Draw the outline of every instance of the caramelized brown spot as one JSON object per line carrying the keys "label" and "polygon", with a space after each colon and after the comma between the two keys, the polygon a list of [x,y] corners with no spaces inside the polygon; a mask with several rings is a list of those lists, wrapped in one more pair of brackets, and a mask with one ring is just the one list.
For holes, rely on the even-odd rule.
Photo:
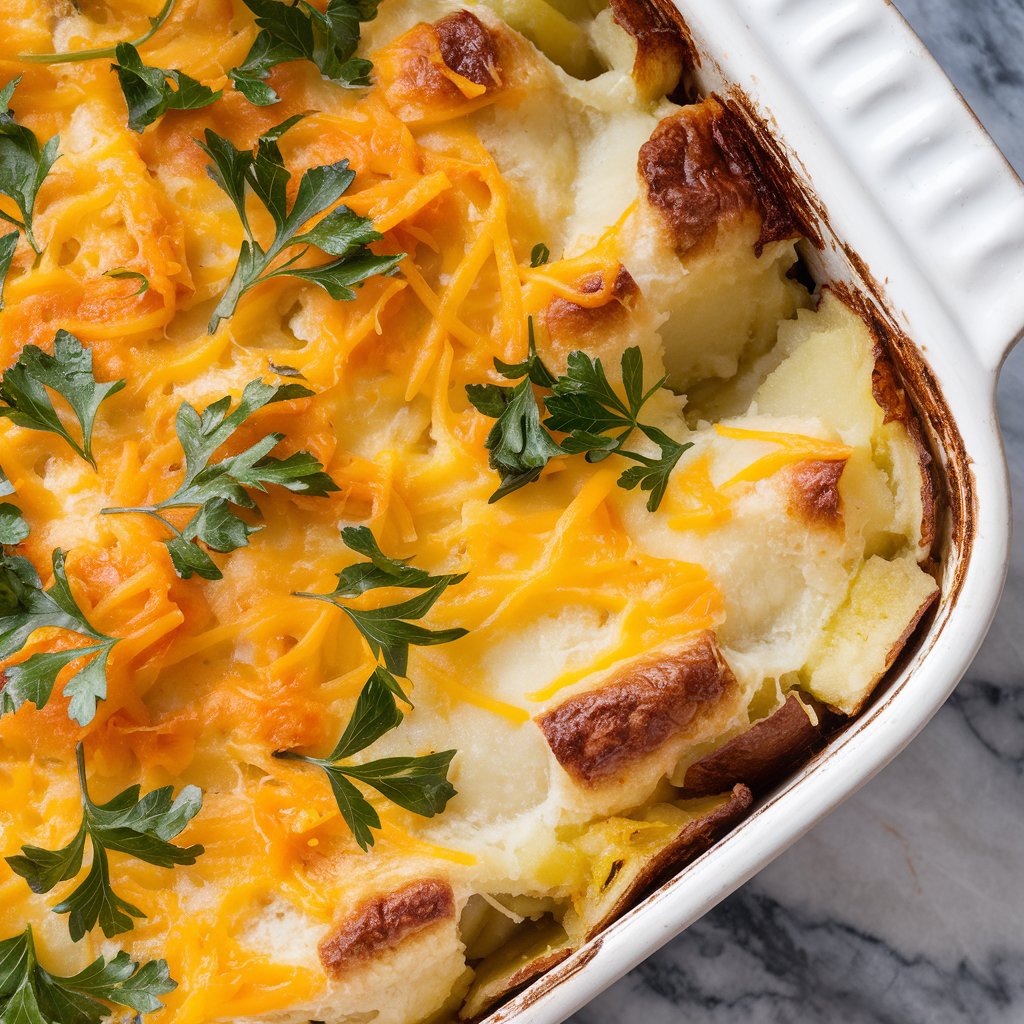
{"label": "caramelized brown spot", "polygon": [[787,473],[790,486],[788,508],[790,515],[812,525],[839,526],[842,522],[842,500],[838,485],[846,464],[846,460],[827,461],[809,460],[792,465]]}
{"label": "caramelized brown spot", "polygon": [[[597,332],[608,331],[625,316],[641,292],[635,281],[624,267],[620,267],[614,282],[608,302],[604,306],[586,307],[560,297],[553,298],[541,313],[539,319],[543,323],[556,346],[562,340],[570,341],[576,349],[589,338]],[[592,294],[601,290],[603,282],[601,274],[591,274],[576,283],[576,289],[583,294]]]}
{"label": "caramelized brown spot", "polygon": [[463,10],[442,18],[434,26],[438,39],[443,60],[451,70],[476,84],[489,87],[500,84],[500,64],[498,51],[491,33],[471,12]]}
{"label": "caramelized brown spot", "polygon": [[739,219],[749,212],[757,213],[762,223],[755,249],[757,256],[769,242],[799,237],[802,228],[773,174],[770,163],[756,138],[740,115],[713,96],[700,104],[689,106],[660,123],[647,143],[641,147],[638,164],[650,204],[660,212],[672,232],[678,253],[684,255],[715,238],[719,224]]}
{"label": "caramelized brown spot", "polygon": [[614,21],[637,42],[637,51],[632,73],[642,90],[650,96],[670,94],[676,88],[684,68],[688,65],[691,52],[689,43],[677,24],[670,20],[649,0],[611,0],[610,5]]}
{"label": "caramelized brown spot", "polygon": [[455,918],[454,894],[447,882],[437,879],[428,879],[410,884],[395,892],[375,898],[363,905],[319,944],[319,956],[326,972],[335,977],[396,947],[408,938],[437,922]]}
{"label": "caramelized brown spot", "polygon": [[705,630],[681,651],[632,666],[602,688],[575,696],[536,719],[554,755],[565,770],[581,784],[592,787],[607,783],[672,739],[683,734],[709,715],[727,693],[736,691],[738,684],[719,651],[714,634]]}
{"label": "caramelized brown spot", "polygon": [[[373,55],[375,77],[390,107],[402,118],[411,122],[426,119],[443,120],[473,109],[498,97],[502,92],[502,67],[514,58],[515,45],[509,33],[502,35],[490,29],[466,10],[445,17],[435,24],[420,23]],[[486,90],[481,96],[468,95],[453,76],[459,76]]]}
{"label": "caramelized brown spot", "polygon": [[812,722],[802,701],[791,694],[781,707],[767,718],[757,722],[744,732],[690,766],[684,776],[685,795],[711,795],[724,792],[741,782],[758,791],[765,790],[788,772],[795,770],[820,743],[825,731],[825,708],[815,709],[817,724]]}

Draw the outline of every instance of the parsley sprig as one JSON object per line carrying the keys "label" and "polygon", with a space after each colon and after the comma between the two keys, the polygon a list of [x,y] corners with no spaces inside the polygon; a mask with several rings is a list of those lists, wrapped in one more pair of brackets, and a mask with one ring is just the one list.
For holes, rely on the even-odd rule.
{"label": "parsley sprig", "polygon": [[83,815],[78,831],[65,848],[54,851],[23,845],[21,854],[5,858],[11,869],[25,880],[35,894],[49,893],[58,883],[74,878],[82,869],[86,839],[92,846],[92,861],[85,879],[68,897],[53,908],[55,913],[69,914],[68,924],[71,940],[78,942],[97,922],[108,939],[135,927],[132,918],[144,918],[146,913],[118,896],[111,887],[108,852],[114,851],[160,867],[194,864],[205,849],[199,844],[181,848],[169,841],[178,836],[202,808],[202,793],[196,786],[186,786],[175,799],[170,785],[142,795],[140,785],[130,786],[105,804],[94,804],[88,793],[83,744],[77,744],[76,756]]}
{"label": "parsley sprig", "polygon": [[[0,549],[6,546],[17,545],[29,535],[29,528],[18,507],[8,502],[1,502],[0,507]],[[0,499],[14,494],[14,488],[4,470],[0,466]],[[0,609],[3,609],[3,597],[0,595]]]}
{"label": "parsley sprig", "polygon": [[[237,406],[229,413],[231,399],[227,395],[200,412],[185,401],[177,410],[176,431],[185,456],[185,477],[173,495],[154,505],[103,509],[101,514],[144,513],[162,522],[174,535],[165,542],[178,575],[187,580],[194,574],[209,580],[221,579],[223,574],[199,543],[223,554],[248,544],[250,536],[263,527],[251,524],[238,513],[238,509],[259,513],[258,506],[248,491],[265,492],[269,483],[295,493],[321,497],[339,489],[312,454],[302,451],[279,460],[270,454],[285,437],[280,433],[270,433],[240,453],[213,462],[214,455],[256,411],[267,405],[309,396],[314,393],[300,384],[270,385],[258,379],[248,383]],[[180,508],[196,509],[181,531],[163,513]]]}
{"label": "parsley sprig", "polygon": [[[125,387],[125,380],[98,382],[94,376],[92,354],[75,336],[61,329],[55,337],[53,356],[34,345],[26,346],[15,363],[4,373],[0,386],[0,416],[24,428],[54,433],[63,438],[76,453],[96,468],[92,447],[92,434],[99,407],[105,400]],[[64,426],[46,389],[54,391],[68,403],[80,425],[82,436],[81,442]]]}
{"label": "parsley sprig", "polygon": [[[337,574],[338,585],[332,592],[324,594],[298,592],[295,596],[328,602],[340,608],[351,620],[366,640],[375,656],[383,656],[388,673],[406,676],[410,646],[433,646],[452,642],[467,634],[467,630],[458,627],[440,630],[431,630],[413,621],[424,617],[448,587],[459,583],[467,577],[465,573],[436,576],[384,555],[368,527],[347,527],[342,530],[342,540],[350,549],[367,557],[369,561],[349,566]],[[423,594],[399,603],[375,609],[355,609],[343,603],[346,599],[355,598],[369,590],[384,587],[398,587],[423,590]],[[395,682],[390,688],[405,700]]]}
{"label": "parsley sprig", "polygon": [[[352,716],[336,746],[326,758],[316,758],[289,751],[276,751],[275,757],[297,760],[322,768],[326,772],[340,812],[363,851],[374,844],[373,829],[380,828],[380,819],[374,808],[352,781],[371,787],[396,804],[426,818],[442,812],[456,791],[446,777],[455,749],[416,757],[393,757],[355,764],[343,763],[401,724],[404,718],[397,701],[412,705],[396,677],[407,675],[409,646],[431,646],[451,642],[467,634],[465,629],[430,630],[411,621],[426,614],[448,587],[462,582],[466,574],[433,575],[404,561],[385,555],[368,527],[346,527],[341,531],[344,544],[367,560],[350,565],[337,574],[338,586],[329,594],[300,593],[295,596],[326,601],[342,609],[359,629],[375,656],[384,658],[384,665],[378,664],[361,691]],[[386,586],[424,590],[423,594],[410,600],[378,609],[357,610],[341,602]]]}
{"label": "parsley sprig", "polygon": [[506,380],[522,379],[515,387],[487,384],[470,384],[465,387],[470,401],[481,413],[496,420],[484,443],[489,452],[491,468],[499,473],[501,483],[490,499],[491,503],[538,479],[550,459],[566,453],[542,424],[542,415],[534,387],[550,389],[556,380],[537,355],[532,317],[528,323],[528,357],[520,364],[507,364],[498,359],[494,360],[495,367]]}
{"label": "parsley sprig", "polygon": [[0,218],[23,230],[29,243],[38,256],[42,251],[33,232],[33,218],[38,191],[59,155],[59,136],[53,136],[41,147],[35,134],[28,128],[17,123],[10,105],[14,93],[21,80],[20,75],[7,84],[0,92],[0,192],[13,200],[21,215],[21,220],[0,210]]}
{"label": "parsley sprig", "polygon": [[266,106],[278,102],[279,97],[267,81],[271,69],[281,63],[303,59],[313,62],[324,77],[340,85],[350,87],[368,86],[372,62],[354,56],[360,39],[360,23],[372,20],[376,15],[380,0],[330,0],[324,13],[305,0],[289,3],[278,0],[243,0],[255,16],[260,31],[242,65],[229,72],[235,86],[255,105]]}
{"label": "parsley sprig", "polygon": [[110,1017],[112,1006],[126,1007],[140,1014],[157,1012],[163,1006],[158,997],[174,990],[178,986],[170,977],[167,963],[163,960],[148,961],[141,966],[122,951],[108,961],[100,956],[82,971],[72,976],[61,976],[46,970],[39,962],[31,925],[24,932],[0,942],[0,1020],[7,1024],[99,1024]]}
{"label": "parsley sprig", "polygon": [[110,637],[95,629],[77,604],[69,586],[65,570],[65,553],[58,548],[52,552],[53,586],[43,591],[40,579],[31,563],[23,557],[6,555],[0,557],[0,659],[6,659],[21,651],[33,633],[41,629],[61,629],[79,634],[93,641],[85,646],[61,651],[35,653],[22,663],[5,668],[6,683],[0,691],[0,714],[16,711],[28,701],[43,709],[49,700],[58,674],[78,659],[89,658],[88,662],[68,679],[62,694],[70,698],[68,716],[83,727],[93,719],[98,701],[105,699],[107,692],[106,668],[109,655],[119,638]]}
{"label": "parsley sprig", "polygon": [[446,776],[456,750],[449,750],[416,757],[390,757],[353,764],[345,762],[400,725],[404,717],[398,706],[391,673],[379,665],[361,691],[351,718],[336,746],[326,758],[317,758],[290,751],[275,751],[275,757],[303,762],[324,769],[341,814],[360,847],[365,851],[374,844],[373,830],[381,827],[379,815],[373,806],[354,783],[358,782],[375,790],[392,802],[423,817],[431,817],[442,812],[456,791]]}
{"label": "parsley sprig", "polygon": [[141,134],[147,126],[153,124],[169,110],[192,110],[209,106],[221,97],[221,91],[214,91],[179,70],[164,69],[147,65],[143,62],[135,46],[123,41],[116,46],[116,62],[110,66],[117,74],[128,109],[128,125],[131,130]]}
{"label": "parsley sprig", "polygon": [[[601,361],[579,351],[569,354],[566,373],[552,384],[552,394],[544,399],[550,416],[545,423],[546,428],[569,434],[562,443],[562,450],[570,454],[585,453],[588,462],[598,462],[615,453],[640,464],[623,471],[617,483],[625,489],[639,488],[650,494],[647,504],[648,511],[656,511],[664,496],[670,476],[682,455],[693,446],[693,442],[677,442],[657,427],[641,423],[639,418],[644,406],[665,384],[664,376],[645,392],[642,354],[637,346],[625,350],[621,358],[621,370],[624,398],[620,397],[609,381]],[[661,449],[659,459],[628,450],[624,446],[637,429]]]}
{"label": "parsley sprig", "polygon": [[[495,367],[504,378],[521,381],[513,388],[490,384],[466,385],[467,395],[474,408],[497,421],[484,442],[490,453],[490,464],[501,476],[501,484],[489,500],[493,502],[537,479],[550,459],[560,455],[584,454],[588,462],[597,462],[615,454],[639,463],[623,472],[617,482],[623,489],[639,488],[650,493],[646,508],[656,511],[664,497],[670,475],[692,442],[677,442],[659,428],[639,421],[644,405],[665,385],[664,377],[645,391],[642,354],[637,346],[627,349],[621,357],[622,397],[610,382],[601,360],[576,350],[568,356],[566,374],[556,378],[537,356],[532,319],[529,323],[527,360],[511,365],[495,359]],[[660,458],[628,450],[625,445],[637,430],[660,447]],[[542,399],[549,415],[542,421],[534,387],[550,392]],[[559,432],[567,435],[559,444],[551,433]]]}
{"label": "parsley sprig", "polygon": [[[374,275],[392,273],[405,254],[376,256],[368,245],[382,238],[369,218],[359,216],[343,205],[336,208],[306,232],[299,231],[311,220],[335,204],[356,178],[347,161],[308,169],[301,177],[293,205],[288,210],[287,187],[290,177],[277,142],[305,115],[296,115],[261,136],[254,151],[239,150],[228,140],[207,129],[204,142],[197,142],[214,162],[207,167],[211,177],[230,198],[237,211],[245,233],[237,265],[227,289],[213,313],[208,329],[212,334],[223,319],[231,317],[241,297],[258,284],[276,277],[291,277],[315,283],[334,299],[350,301],[356,297],[352,288]],[[275,239],[266,249],[256,240],[246,212],[246,196],[249,189],[271,216],[275,226]],[[313,248],[336,258],[324,264],[300,269],[295,265]],[[297,249],[283,263],[272,265],[286,249]]]}
{"label": "parsley sprig", "polygon": [[[81,62],[116,57],[116,45],[61,53],[31,54],[20,54],[17,59],[21,62],[39,64],[56,64]],[[130,42],[133,47],[140,47],[150,40],[168,19],[177,0],[166,0],[158,14],[149,18],[150,27],[143,35]]]}

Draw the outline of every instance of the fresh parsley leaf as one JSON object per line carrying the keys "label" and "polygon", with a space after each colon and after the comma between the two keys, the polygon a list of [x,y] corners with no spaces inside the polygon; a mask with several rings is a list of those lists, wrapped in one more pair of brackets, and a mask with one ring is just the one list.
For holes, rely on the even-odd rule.
{"label": "fresh parsley leaf", "polygon": [[83,635],[95,643],[64,651],[35,653],[22,663],[5,668],[6,683],[0,691],[0,714],[16,711],[28,701],[40,709],[48,703],[59,672],[77,660],[89,657],[90,661],[71,675],[62,693],[70,699],[68,716],[83,727],[93,719],[98,701],[106,698],[106,665],[110,652],[119,640],[101,633],[91,625],[74,599],[66,577],[64,552],[57,548],[52,555],[54,584],[44,592],[39,577],[31,563],[22,557],[5,555],[0,558],[0,659],[6,659],[20,651],[34,632],[44,628],[58,628]]}
{"label": "fresh parsley leaf", "polygon": [[376,17],[379,0],[330,0],[323,14],[305,0],[289,3],[278,0],[243,0],[256,17],[256,23],[260,30],[243,64],[231,71],[230,76],[237,89],[256,105],[265,106],[278,102],[280,98],[267,81],[271,69],[279,63],[305,59],[315,64],[325,78],[345,87],[368,87],[372,62],[354,56],[360,39],[360,24]]}
{"label": "fresh parsley leaf", "polygon": [[0,237],[0,311],[5,307],[4,290],[7,276],[15,254],[20,233],[16,230]]}
{"label": "fresh parsley leaf", "polygon": [[[300,384],[269,385],[260,380],[249,381],[235,410],[229,413],[231,398],[226,396],[207,407],[201,414],[187,402],[179,407],[175,428],[185,456],[185,478],[171,497],[151,506],[103,509],[101,514],[143,513],[158,519],[175,535],[165,542],[178,575],[187,580],[194,574],[209,580],[221,579],[223,574],[199,543],[217,552],[229,552],[246,545],[251,535],[260,529],[239,516],[238,509],[260,513],[249,491],[265,492],[269,483],[299,494],[322,497],[339,489],[309,452],[299,452],[280,460],[270,455],[285,435],[271,432],[241,453],[213,462],[213,456],[254,412],[267,405],[309,396],[314,393]],[[179,530],[162,514],[176,508],[192,508],[196,510],[183,529]]]}
{"label": "fresh parsley leaf", "polygon": [[[102,59],[114,58],[116,54],[116,46],[103,47],[62,53],[32,54],[20,54],[17,59],[22,62],[46,65],[80,62]],[[132,46],[138,48],[150,40],[168,19],[177,0],[166,0],[158,14],[149,18],[150,27],[142,36],[130,42]]]}
{"label": "fresh parsley leaf", "polygon": [[139,134],[149,125],[153,124],[169,110],[192,110],[209,106],[221,97],[221,91],[214,91],[182,72],[149,66],[143,62],[136,48],[131,43],[123,42],[116,45],[116,63],[110,66],[118,76],[128,109],[128,127]]}
{"label": "fresh parsley leaf", "polygon": [[111,1017],[112,1006],[124,1007],[142,1014],[157,1012],[163,1005],[158,997],[173,991],[178,985],[170,977],[167,963],[163,960],[149,961],[141,966],[121,950],[109,962],[100,956],[82,971],[72,976],[61,976],[48,971],[39,964],[32,929],[29,925],[24,932],[0,942],[0,1020],[5,1024],[100,1024]]}
{"label": "fresh parsley leaf", "polygon": [[[491,384],[466,386],[469,400],[482,413],[497,420],[484,443],[491,453],[490,464],[501,476],[501,485],[491,497],[492,502],[537,479],[549,459],[558,455],[585,454],[588,462],[599,462],[615,453],[640,464],[624,471],[617,483],[626,490],[638,487],[651,493],[646,507],[656,512],[664,496],[670,474],[691,443],[677,443],[660,430],[638,421],[646,402],[665,385],[664,377],[645,391],[642,354],[637,346],[627,349],[621,357],[622,395],[611,385],[601,360],[576,350],[568,356],[566,373],[556,379],[537,356],[532,319],[529,323],[529,347],[527,360],[511,365],[495,359],[496,369],[508,379],[524,378],[514,389]],[[661,457],[656,459],[624,449],[634,430],[639,430],[661,447]],[[542,422],[533,386],[551,391],[543,398],[549,417]],[[560,444],[553,439],[551,431],[567,434]]]}
{"label": "fresh parsley leaf", "polygon": [[33,218],[38,191],[59,155],[59,136],[54,136],[41,147],[37,138],[31,130],[17,123],[10,105],[14,92],[21,80],[20,76],[7,84],[0,92],[0,193],[10,198],[21,212],[21,220],[0,210],[0,218],[23,230],[29,243],[38,256],[42,251],[33,233]]}
{"label": "fresh parsley leaf", "polygon": [[[30,530],[20,511],[14,504],[6,503],[0,503],[0,549],[18,544],[29,535]],[[1,466],[0,468],[0,497],[6,497],[14,494],[14,489]]]}
{"label": "fresh parsley leaf", "polygon": [[147,277],[140,272],[131,270],[124,268],[115,268],[104,272],[103,276],[113,279],[130,279],[140,281],[137,291],[133,293],[133,297],[141,295],[147,292],[150,287],[150,283]]}
{"label": "fresh parsley leaf", "polygon": [[657,510],[664,496],[670,476],[682,455],[693,446],[692,442],[677,442],[657,428],[640,424],[638,428],[661,448],[661,457],[657,459],[620,449],[619,454],[637,461],[640,465],[631,467],[624,471],[618,482],[619,486],[627,490],[639,487],[650,494],[647,504],[648,511],[653,512]]}
{"label": "fresh parsley leaf", "polygon": [[[223,319],[231,317],[241,297],[259,283],[277,277],[291,277],[314,282],[336,300],[354,300],[353,288],[376,274],[391,274],[405,254],[377,256],[367,246],[382,238],[369,219],[357,215],[344,206],[337,207],[304,234],[300,229],[339,200],[356,178],[346,159],[331,165],[310,168],[302,175],[291,210],[287,204],[287,185],[291,177],[281,156],[278,141],[303,115],[294,116],[260,137],[254,152],[238,150],[231,142],[208,129],[203,143],[196,141],[213,162],[207,169],[211,177],[232,200],[246,233],[235,272],[209,323],[209,330],[212,334]],[[250,190],[273,218],[276,231],[274,241],[265,249],[254,236],[246,212],[246,190]],[[314,247],[336,259],[310,269],[295,266]],[[284,262],[273,265],[285,249],[295,249]],[[274,0],[265,0],[274,9],[293,10]]]}
{"label": "fresh parsley leaf", "polygon": [[[368,747],[382,736],[400,725],[404,717],[396,701],[396,680],[386,668],[378,666],[363,687],[352,715],[335,748],[326,758],[316,758],[289,751],[276,751],[274,757],[300,761],[322,768],[326,773],[341,814],[360,847],[365,851],[374,844],[373,829],[380,829],[380,816],[352,780],[375,789],[393,803],[424,817],[431,817],[442,812],[456,791],[446,776],[456,751],[450,750],[417,757],[392,757],[355,764],[343,763]],[[406,700],[399,690],[397,697]]]}
{"label": "fresh parsley leaf", "polygon": [[[647,401],[664,386],[665,378],[661,378],[650,389],[644,390],[642,353],[638,347],[631,347],[622,354],[621,365],[623,398],[619,395],[608,379],[601,361],[579,351],[571,353],[567,362],[567,373],[552,385],[552,394],[544,400],[550,416],[544,425],[549,429],[569,434],[562,444],[563,450],[572,453],[586,453],[587,461],[598,462],[615,453],[640,463],[624,471],[617,482],[625,489],[640,488],[651,493],[647,505],[649,511],[656,511],[663,499],[670,475],[683,453],[693,446],[691,442],[678,443],[658,428],[640,423],[639,417]],[[635,429],[641,431],[661,448],[661,457],[656,459],[626,450],[624,446]]]}
{"label": "fresh parsley leaf", "polygon": [[58,883],[74,878],[82,869],[86,839],[92,844],[92,862],[84,881],[64,900],[54,908],[54,913],[69,913],[69,931],[73,941],[78,941],[98,922],[107,938],[134,928],[133,919],[147,916],[140,910],[117,896],[110,885],[108,851],[115,851],[160,867],[194,864],[205,849],[199,844],[184,848],[171,843],[201,810],[203,793],[195,786],[186,786],[175,799],[170,785],[142,795],[138,785],[127,788],[105,804],[95,804],[88,794],[83,743],[77,744],[76,755],[84,818],[68,846],[56,851],[25,845],[20,854],[5,859],[14,872],[25,879],[35,894],[49,893]]}
{"label": "fresh parsley leaf", "polygon": [[[33,345],[24,348],[15,364],[4,373],[0,386],[0,416],[24,428],[52,432],[62,437],[76,453],[96,468],[96,462],[92,450],[92,432],[99,407],[107,398],[125,388],[125,381],[97,382],[93,372],[92,354],[75,336],[61,329],[55,337],[53,356]],[[51,389],[65,399],[77,418],[82,430],[81,442],[62,424],[46,389]]]}
{"label": "fresh parsley leaf", "polygon": [[[338,587],[326,594],[298,593],[294,596],[319,600],[334,604],[349,616],[369,645],[375,656],[383,656],[387,670],[401,676],[407,675],[409,646],[433,646],[455,641],[468,633],[462,628],[431,630],[412,621],[424,617],[448,587],[463,582],[466,573],[433,576],[402,561],[392,559],[382,553],[369,529],[348,527],[342,531],[343,542],[351,549],[365,556],[370,560],[347,567],[338,574]],[[423,594],[403,602],[376,609],[354,609],[340,602],[381,587],[399,587],[425,590]]]}
{"label": "fresh parsley leaf", "polygon": [[537,268],[548,263],[550,259],[550,251],[546,244],[542,243],[537,243],[531,251],[531,255],[530,264],[531,268]]}
{"label": "fresh parsley leaf", "polygon": [[551,388],[556,380],[537,354],[532,317],[528,322],[528,358],[519,364],[509,364],[495,358],[494,363],[499,373],[507,379],[525,378],[513,388],[490,384],[466,386],[467,397],[477,410],[497,421],[485,440],[485,446],[490,453],[490,466],[500,474],[501,484],[488,500],[492,503],[537,479],[550,459],[565,453],[541,422],[541,415],[533,385],[544,388]]}
{"label": "fresh parsley leaf", "polygon": [[29,528],[20,511],[15,505],[8,503],[0,503],[0,546],[10,546],[17,545],[29,535]]}

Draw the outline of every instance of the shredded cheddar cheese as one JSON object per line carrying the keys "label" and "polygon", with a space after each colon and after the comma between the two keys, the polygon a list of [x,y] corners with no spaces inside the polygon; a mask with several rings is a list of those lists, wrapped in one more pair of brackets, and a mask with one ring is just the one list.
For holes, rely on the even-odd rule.
{"label": "shredded cheddar cheese", "polygon": [[[432,1017],[467,982],[462,932],[479,897],[508,923],[544,919],[566,928],[607,890],[625,857],[654,856],[694,815],[677,810],[649,820],[623,816],[664,794],[664,766],[605,790],[578,783],[541,726],[544,716],[652,655],[664,658],[731,627],[730,642],[763,652],[780,636],[778,662],[794,675],[806,660],[806,647],[843,600],[871,523],[827,545],[787,512],[783,469],[806,462],[844,462],[858,450],[810,418],[784,430],[686,423],[683,398],[657,385],[667,366],[659,330],[669,315],[617,302],[623,284],[668,306],[690,288],[686,315],[717,344],[700,306],[711,281],[727,307],[734,273],[685,263],[650,225],[651,203],[635,182],[636,147],[605,198],[600,137],[583,138],[617,103],[629,108],[623,136],[642,141],[677,108],[665,99],[656,116],[625,69],[604,86],[571,82],[523,37],[481,13],[495,50],[484,64],[451,66],[437,29],[385,0],[367,56],[375,62],[370,88],[342,90],[307,61],[287,61],[270,72],[278,105],[253,106],[227,76],[245,60],[259,27],[241,0],[181,0],[141,54],[154,67],[178,69],[224,95],[202,110],[171,110],[140,134],[128,130],[124,97],[106,59],[49,65],[20,62],[17,54],[86,49],[140,36],[160,5],[152,0],[75,7],[16,0],[0,9],[0,86],[23,74],[13,102],[17,119],[43,139],[59,134],[61,156],[41,187],[34,218],[41,256],[20,239],[0,309],[0,372],[31,344],[51,352],[57,330],[72,331],[91,352],[96,380],[128,382],[102,405],[93,434],[96,472],[56,435],[0,419],[0,463],[31,532],[16,548],[51,586],[51,552],[64,549],[70,589],[87,620],[112,639],[104,697],[85,727],[69,719],[63,687],[79,664],[63,669],[47,704],[0,716],[0,857],[66,844],[81,818],[74,747],[84,741],[93,797],[104,801],[126,787],[199,786],[204,805],[177,841],[206,848],[195,863],[164,869],[114,852],[110,882],[146,915],[108,943],[97,927],[75,944],[53,906],[74,883],[37,895],[0,860],[0,941],[33,925],[42,962],[70,973],[117,945],[136,959],[164,958],[177,984],[153,1024],[215,1024],[296,1012],[320,1020],[316,1006],[377,1020],[375,983],[331,965],[318,948],[369,901],[425,879],[450,883],[456,911],[443,940],[454,976],[418,1017],[391,979],[392,1024]],[[454,643],[410,649],[403,722],[372,747],[384,757],[458,749],[450,777],[458,792],[443,815],[421,816],[367,790],[379,826],[371,852],[361,851],[322,772],[272,756],[283,750],[321,755],[336,744],[379,657],[340,608],[296,596],[331,592],[339,572],[357,560],[338,532],[353,523],[368,526],[384,552],[435,574],[468,574],[429,609],[429,628],[468,631]],[[626,388],[618,362],[627,345],[640,348],[653,432],[633,429],[628,447],[653,460],[658,429],[684,439],[661,509],[648,513],[645,492],[624,489],[622,456],[591,462],[557,448],[535,483],[492,502],[498,479],[486,445],[494,423],[467,400],[467,385],[507,383],[494,368],[527,357],[528,317],[536,318],[539,356],[561,374],[569,352],[592,345],[618,394]],[[303,171],[347,160],[357,176],[341,202],[382,234],[373,252],[404,255],[394,274],[372,276],[345,302],[307,282],[277,275],[249,290],[211,334],[206,326],[234,271],[246,230],[196,142],[208,128],[245,150],[277,124],[304,115],[280,140],[293,203]],[[100,510],[150,507],[176,492],[187,469],[175,424],[183,402],[201,410],[257,379],[280,384],[296,377],[312,394],[259,408],[218,453],[228,457],[272,433],[283,438],[275,454],[311,453],[338,488],[317,498],[272,486],[259,495],[260,530],[230,553],[211,552],[223,579],[180,578],[167,550],[168,527],[146,515],[103,515]],[[784,623],[775,577],[751,579],[730,528],[750,530],[744,501],[757,490],[801,556],[812,549],[821,590],[796,628]],[[747,726],[747,701],[764,680],[734,677],[722,657],[710,663],[726,682],[689,743],[703,751]],[[559,96],[559,126],[583,185],[572,200],[559,162],[531,132],[530,99]],[[0,675],[36,655],[82,645],[71,631],[47,627],[0,665]],[[416,593],[386,588],[358,595],[351,607],[378,610]],[[272,216],[252,202],[246,216],[261,244],[274,237]],[[762,275],[746,236],[735,242],[737,274]],[[595,221],[555,246],[570,207]],[[522,163],[502,148],[497,122],[524,147]],[[775,323],[796,309],[789,293],[769,309]],[[529,265],[535,243],[553,243],[551,262]],[[580,111],[587,88],[612,90]],[[173,529],[183,529],[188,512],[168,510]]]}

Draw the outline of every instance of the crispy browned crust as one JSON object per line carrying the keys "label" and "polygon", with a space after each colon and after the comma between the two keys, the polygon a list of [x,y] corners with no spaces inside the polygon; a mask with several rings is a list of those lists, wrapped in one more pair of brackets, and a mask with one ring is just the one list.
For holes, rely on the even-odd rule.
{"label": "crispy browned crust", "polygon": [[[607,302],[601,306],[586,307],[560,297],[554,297],[536,318],[556,349],[595,348],[625,321],[640,294],[639,287],[626,269],[620,267]],[[576,288],[581,294],[591,294],[601,289],[602,281],[600,274],[591,274],[574,283]]]}
{"label": "crispy browned crust", "polygon": [[424,879],[410,884],[394,892],[374,898],[361,906],[319,944],[319,956],[325,971],[336,978],[348,970],[363,964],[394,948],[413,935],[440,921],[453,920],[455,916],[455,903],[452,890],[447,882],[439,879]]}
{"label": "crispy browned crust", "polygon": [[780,188],[757,138],[740,115],[713,96],[701,103],[691,105],[661,122],[639,152],[638,168],[650,205],[661,214],[681,257],[715,241],[719,226],[754,212],[760,218],[761,226],[754,252],[758,255],[769,242],[800,237],[803,225]]}
{"label": "crispy browned crust", "polygon": [[800,699],[791,694],[779,709],[725,744],[694,763],[687,770],[684,780],[684,796],[701,796],[724,792],[742,781],[756,792],[763,792],[785,775],[803,763],[824,741],[826,729],[825,708],[815,708],[817,723],[812,722]]}
{"label": "crispy browned crust", "polygon": [[491,32],[470,11],[462,10],[442,18],[434,25],[444,63],[453,71],[476,84],[491,87],[501,84],[500,59],[497,45]]}
{"label": "crispy browned crust", "polygon": [[798,463],[788,468],[786,475],[789,488],[788,511],[791,516],[810,525],[840,528],[843,521],[842,499],[838,487],[847,459],[834,461],[810,460]]}
{"label": "crispy browned crust", "polygon": [[688,734],[716,709],[720,702],[738,689],[737,681],[720,652],[713,632],[702,631],[683,649],[634,664],[599,689],[579,694],[540,716],[536,720],[558,762],[577,783],[592,788],[626,778],[631,768],[674,738]]}
{"label": "crispy browned crust", "polygon": [[677,24],[670,20],[655,6],[646,0],[611,0],[610,6],[615,23],[636,41],[637,51],[632,73],[640,88],[647,96],[666,95],[675,91],[685,67],[689,65],[690,45]]}
{"label": "crispy browned crust", "polygon": [[708,850],[723,834],[727,832],[745,816],[753,801],[753,794],[746,785],[738,784],[732,788],[729,800],[704,817],[686,825],[674,839],[646,863],[615,901],[613,906],[603,914],[599,921],[591,925],[586,935],[589,940],[605,929],[615,920],[634,907],[648,894],[687,864]]}
{"label": "crispy browned crust", "polygon": [[375,77],[383,89],[388,105],[403,117],[413,121],[424,115],[456,114],[481,100],[468,100],[456,83],[443,72],[445,68],[486,89],[485,97],[493,97],[500,93],[504,83],[504,66],[508,61],[506,33],[501,33],[488,27],[469,11],[458,11],[441,19],[435,24],[420,23],[374,55]]}

